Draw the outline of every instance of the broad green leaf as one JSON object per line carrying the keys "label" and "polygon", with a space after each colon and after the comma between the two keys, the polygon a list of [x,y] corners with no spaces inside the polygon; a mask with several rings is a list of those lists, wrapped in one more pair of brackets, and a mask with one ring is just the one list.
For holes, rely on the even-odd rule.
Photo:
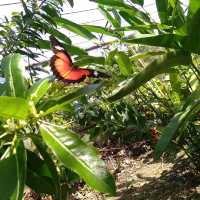
{"label": "broad green leaf", "polygon": [[144,0],[131,0],[132,3],[138,4],[142,6],[143,6],[144,2]]}
{"label": "broad green leaf", "polygon": [[[87,55],[87,52],[84,50],[76,46],[66,45],[68,44],[62,44],[67,51],[68,52],[72,55]],[[33,43],[27,44],[29,47],[34,47],[44,49],[51,50],[51,48],[50,41],[46,40],[39,40],[38,39],[37,44],[31,44]]]}
{"label": "broad green leaf", "polygon": [[36,28],[40,27],[45,30],[45,31],[51,35],[53,35],[64,42],[65,44],[69,45],[73,44],[72,43],[69,37],[68,37],[64,34],[58,30],[52,27],[47,24],[39,22],[33,22],[32,25],[33,26]]}
{"label": "broad green leaf", "polygon": [[44,115],[46,115],[53,112],[60,111],[64,108],[63,107],[76,99],[77,99],[84,95],[88,95],[94,92],[99,89],[103,86],[103,82],[99,82],[101,83],[93,84],[92,84],[77,90],[74,92],[68,94],[60,98],[57,98],[49,101],[42,106],[41,109],[42,110],[44,111]]}
{"label": "broad green leaf", "polygon": [[117,52],[117,49],[115,49],[109,52],[107,57],[106,60],[106,64],[108,65],[112,65],[117,62],[115,61],[114,57]]}
{"label": "broad green leaf", "polygon": [[[169,32],[173,30],[173,28],[174,27],[163,24],[156,23],[146,24],[143,25],[139,24],[136,23],[131,26],[125,26],[114,30],[115,32],[120,31],[132,31],[136,30],[140,32],[145,34],[148,33],[146,34],[151,34],[153,30],[153,29],[160,30],[169,31]],[[129,23],[132,24],[132,22]]]}
{"label": "broad green leaf", "polygon": [[179,70],[175,70],[177,69],[173,70],[174,71],[170,72],[169,76],[170,74],[170,84],[172,88],[172,90],[178,93],[179,93],[180,97],[181,95],[181,88],[184,83],[183,81],[180,73]]}
{"label": "broad green leaf", "polygon": [[50,172],[53,179],[52,180],[54,184],[56,200],[60,200],[61,199],[60,182],[58,173],[55,165],[52,159],[50,154],[47,151],[46,145],[43,144],[41,140],[37,137],[33,137],[35,136],[31,137],[38,150],[42,156]]}
{"label": "broad green leaf", "polygon": [[156,46],[169,48],[180,49],[184,48],[184,44],[183,41],[185,41],[186,36],[182,36],[173,34],[164,34],[160,35],[147,35],[139,37],[128,37],[123,39],[122,41],[126,43],[132,43],[148,45],[152,46]]}
{"label": "broad green leaf", "polygon": [[85,38],[90,40],[91,39],[96,39],[95,35],[94,35],[89,31],[82,26],[75,23],[64,18],[53,18],[53,20],[58,24],[56,25],[63,27],[61,28],[66,28],[66,29],[79,35]]}
{"label": "broad green leaf", "polygon": [[28,91],[27,97],[28,99],[33,101],[36,105],[37,103],[47,92],[51,85],[50,80],[49,82],[49,78],[44,78],[46,79],[42,79],[34,83]]}
{"label": "broad green leaf", "polygon": [[110,12],[105,9],[101,6],[99,6],[100,9],[102,13],[110,23],[112,25],[114,26],[112,27],[119,28],[120,26],[120,25],[118,21],[118,20],[115,19],[110,13]]}
{"label": "broad green leaf", "polygon": [[82,26],[88,30],[88,31],[93,32],[100,33],[106,35],[108,35],[114,37],[119,37],[119,33],[118,35],[116,31],[115,33],[114,31],[104,27],[92,25],[84,25]]}
{"label": "broad green leaf", "polygon": [[6,159],[0,160],[0,195],[0,199],[3,200],[8,200],[11,196],[15,190],[17,185],[17,168],[15,156],[11,156]]}
{"label": "broad green leaf", "polygon": [[121,74],[125,76],[127,76],[131,74],[132,74],[133,70],[132,65],[128,56],[123,52],[117,52],[114,57],[116,61],[117,62],[120,69]]}
{"label": "broad green leaf", "polygon": [[97,64],[104,65],[105,63],[105,58],[103,57],[87,56],[87,55],[85,56],[81,56],[80,58],[76,58],[75,63],[74,61],[74,66],[84,66],[93,64]]}
{"label": "broad green leaf", "polygon": [[54,186],[51,178],[43,176],[41,176],[36,173],[30,169],[27,169],[27,176],[26,185],[33,189],[34,191],[38,193],[51,194],[53,195],[55,193],[54,188]]}
{"label": "broad green leaf", "polygon": [[29,108],[28,101],[24,99],[16,97],[0,96],[0,117],[7,118],[23,119],[27,119],[29,114]]}
{"label": "broad green leaf", "polygon": [[[48,167],[45,161],[46,160],[44,160],[40,158],[40,154],[37,154],[31,151],[27,150],[27,168],[29,169],[38,175],[41,176],[52,178],[54,177],[52,176]],[[41,138],[35,138],[39,136],[31,136],[31,140],[32,138],[36,139],[41,140]],[[46,147],[45,143],[44,146],[45,147]]]}
{"label": "broad green leaf", "polygon": [[200,8],[200,1],[198,0],[189,0],[189,3],[188,16],[190,19]]}
{"label": "broad green leaf", "polygon": [[129,14],[130,15],[136,16],[142,20],[148,22],[150,22],[149,16],[145,13],[133,6],[131,6],[123,2],[122,2],[115,0],[110,1],[104,0],[98,0],[97,2],[101,5],[107,6],[111,8],[114,8],[120,11],[123,11]]}
{"label": "broad green leaf", "polygon": [[[200,25],[200,2],[199,0],[197,4],[197,1],[196,4],[194,5],[196,5],[198,9],[193,8],[191,12],[194,13],[189,19],[188,17],[188,22],[187,26],[189,38],[189,40],[187,44],[193,47],[194,47],[199,50],[200,48],[200,27],[199,29]],[[195,2],[195,1],[191,0],[193,1],[190,1],[190,5]],[[195,13],[193,12],[196,11]]]}
{"label": "broad green leaf", "polygon": [[114,101],[119,99],[127,95],[137,89],[144,84],[154,77],[159,74],[165,73],[170,71],[171,67],[179,65],[187,65],[191,62],[191,58],[189,54],[181,52],[175,52],[173,51],[159,57],[161,58],[157,59],[156,59],[146,67],[143,71],[139,72],[136,76],[120,83],[118,88],[114,90],[112,95],[107,99],[110,101]]}
{"label": "broad green leaf", "polygon": [[47,24],[51,27],[56,26],[56,24],[53,20],[51,16],[46,15],[45,13],[38,12],[37,11],[35,15],[37,16],[37,13],[39,15],[38,18],[40,20],[45,24],[43,24],[45,28],[46,24]]}
{"label": "broad green leaf", "polygon": [[117,10],[115,9],[113,9],[111,10],[114,18],[117,22],[118,23],[118,27],[121,27],[121,18]]}
{"label": "broad green leaf", "polygon": [[167,24],[168,22],[169,15],[168,14],[168,0],[164,0],[160,1],[161,0],[156,0],[156,5],[158,13],[161,23]]}
{"label": "broad green leaf", "polygon": [[22,5],[24,10],[27,16],[28,15],[30,14],[30,11],[27,6],[24,0],[21,0]]}
{"label": "broad green leaf", "polygon": [[157,56],[162,55],[166,53],[165,51],[148,51],[148,52],[136,54],[130,58],[130,60],[131,62],[136,61],[139,59],[143,59],[149,57]]}
{"label": "broad green leaf", "polygon": [[95,149],[91,145],[91,147],[87,145],[74,133],[72,131],[66,130],[60,127],[52,125],[47,125],[43,123],[40,126],[40,131],[43,138],[49,147],[53,150],[56,155],[66,167],[71,169],[81,176],[89,186],[101,192],[113,194],[115,193],[115,184],[113,179],[106,169],[105,163],[101,160],[99,155]]}
{"label": "broad green leaf", "polygon": [[51,28],[50,28],[46,30],[48,31],[47,32],[52,35],[53,35],[64,42],[66,45],[71,45],[72,43],[69,37],[66,36],[66,35],[59,31],[55,29]]}
{"label": "broad green leaf", "polygon": [[181,78],[179,74],[179,71],[177,70],[175,70],[169,73],[170,83],[172,89],[171,94],[171,99],[173,103],[175,106],[179,106],[181,102],[181,100],[183,97],[182,91],[181,89],[182,83]]}
{"label": "broad green leaf", "polygon": [[15,144],[16,152],[15,156],[17,165],[17,186],[15,191],[11,199],[14,200],[22,200],[23,196],[24,188],[26,180],[27,161],[26,150],[24,147],[23,141],[21,139],[17,139]]}
{"label": "broad green leaf", "polygon": [[76,46],[63,45],[71,55],[81,55],[81,56],[89,54],[85,51],[85,50]]}
{"label": "broad green leaf", "polygon": [[34,44],[30,43],[31,46],[28,47],[38,47],[42,49],[45,49],[50,50],[51,48],[50,42],[47,40],[39,40],[38,39],[37,44]]}
{"label": "broad green leaf", "polygon": [[0,84],[0,96],[4,96],[6,93],[6,83],[2,84]]}
{"label": "broad green leaf", "polygon": [[12,54],[3,58],[1,65],[5,75],[6,81],[7,92],[9,96],[22,97],[26,96],[25,95],[26,90],[27,86],[25,80],[25,65],[21,62],[22,60],[22,58],[20,54]]}
{"label": "broad green leaf", "polygon": [[162,135],[156,146],[155,153],[155,158],[158,159],[165,150],[169,144],[175,134],[181,128],[186,125],[191,116],[200,110],[200,100],[198,100],[193,102],[184,109],[184,111],[178,113],[171,119],[170,123],[166,126],[162,132]]}
{"label": "broad green leaf", "polygon": [[192,92],[190,96],[188,96],[186,100],[183,104],[182,106],[182,110],[184,110],[190,105],[194,102],[200,99],[200,91],[199,87],[196,91]]}
{"label": "broad green leaf", "polygon": [[179,0],[168,0],[168,2],[170,6],[169,10],[171,10],[171,16],[169,16],[170,24],[171,25],[177,28],[184,26],[185,22],[186,22],[186,18],[184,14],[184,11],[182,7],[182,2]]}
{"label": "broad green leaf", "polygon": [[158,13],[161,23],[171,25],[178,28],[179,27],[180,27],[185,24],[185,19],[184,12],[181,6],[181,2],[178,0],[165,0],[159,1],[161,0],[156,0],[156,4]]}
{"label": "broad green leaf", "polygon": [[194,45],[192,42],[191,37],[174,34],[162,34],[160,35],[153,35],[155,36],[150,35],[136,38],[132,37],[129,36],[129,37],[122,39],[122,42],[127,43],[143,44],[146,45],[163,47],[182,50],[195,53],[200,54],[200,45],[198,44]]}
{"label": "broad green leaf", "polygon": [[0,158],[0,160],[3,160],[9,157],[11,152],[11,146],[10,146],[6,148]]}
{"label": "broad green leaf", "polygon": [[42,6],[41,9],[46,12],[49,16],[53,17],[57,16],[55,17],[59,17],[57,10],[54,8],[56,7],[54,7],[50,4],[49,4]]}
{"label": "broad green leaf", "polygon": [[[146,22],[140,18],[135,15],[132,15],[127,13],[123,11],[120,11],[119,13],[122,17],[127,22],[131,25],[131,28],[128,30],[138,30],[140,33],[144,34],[148,34],[152,33],[152,30],[148,27],[149,25],[150,24],[146,25]],[[128,29],[124,29],[125,32]],[[122,28],[121,32],[123,30]]]}

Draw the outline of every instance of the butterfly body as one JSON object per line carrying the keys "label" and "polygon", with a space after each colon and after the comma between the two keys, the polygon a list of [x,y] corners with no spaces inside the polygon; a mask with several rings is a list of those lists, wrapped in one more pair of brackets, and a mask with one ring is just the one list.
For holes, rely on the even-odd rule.
{"label": "butterfly body", "polygon": [[53,72],[58,79],[64,81],[62,82],[71,83],[78,83],[85,80],[88,77],[92,77],[97,78],[102,77],[106,78],[110,77],[110,76],[102,72],[96,71],[90,69],[86,69],[78,67],[73,66],[73,63],[71,58],[69,54],[65,51],[63,46],[61,45],[57,39],[52,36],[50,36],[51,46],[52,44],[52,49],[54,53],[50,61],[50,65],[52,69]]}

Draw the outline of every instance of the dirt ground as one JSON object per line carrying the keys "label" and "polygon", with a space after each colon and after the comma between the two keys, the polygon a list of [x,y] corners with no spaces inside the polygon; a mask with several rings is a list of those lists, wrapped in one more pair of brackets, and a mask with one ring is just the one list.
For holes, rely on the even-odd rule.
{"label": "dirt ground", "polygon": [[[117,188],[117,193],[115,197],[111,197],[94,191],[85,186],[72,195],[71,200],[181,200],[185,199],[192,200],[200,200],[200,175],[197,174],[193,168],[194,167],[187,159],[182,157],[180,153],[176,159],[164,158],[156,162],[153,160],[152,151],[148,146],[141,142],[130,147],[123,147],[106,148],[101,150],[103,159],[106,161],[108,168],[115,177]],[[25,200],[39,200],[35,198],[28,198]],[[50,196],[49,198],[43,198],[46,200],[51,200]]]}
{"label": "dirt ground", "polygon": [[196,174],[191,163],[187,159],[182,157],[181,153],[177,155],[176,161],[166,161],[172,159],[163,159],[157,162],[153,161],[152,151],[144,144],[142,144],[131,149],[123,149],[118,152],[114,157],[110,156],[106,159],[107,165],[110,170],[114,175],[116,180],[117,189],[117,193],[115,197],[111,197],[95,192],[91,190],[86,186],[82,189],[74,194],[73,195],[73,200],[184,200],[182,199],[200,200],[200,175]]}

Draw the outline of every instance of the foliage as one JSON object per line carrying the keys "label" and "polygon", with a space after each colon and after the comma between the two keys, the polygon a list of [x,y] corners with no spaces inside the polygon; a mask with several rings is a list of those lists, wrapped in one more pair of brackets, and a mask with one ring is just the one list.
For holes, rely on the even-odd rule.
{"label": "foliage", "polygon": [[[100,147],[112,140],[116,141],[120,139],[124,142],[133,142],[139,139],[145,139],[155,147],[155,157],[159,158],[165,151],[174,151],[174,145],[183,149],[196,165],[200,165],[197,159],[200,153],[198,144],[200,140],[199,133],[199,85],[200,77],[199,61],[200,45],[199,22],[200,4],[195,0],[189,0],[188,12],[184,12],[183,6],[179,0],[172,0],[156,1],[160,23],[154,22],[148,13],[143,9],[144,1],[140,0],[126,2],[122,0],[99,0],[95,1],[111,27],[102,27],[94,25],[79,25],[63,17],[62,12],[63,0],[36,1],[32,0],[25,2],[21,0],[24,10],[20,13],[14,13],[11,20],[5,18],[5,22],[1,24],[0,39],[2,49],[1,76],[5,78],[5,82],[0,85],[0,122],[0,175],[4,177],[0,181],[0,199],[22,199],[22,192],[25,184],[37,192],[51,194],[57,199],[63,199],[65,189],[69,192],[71,186],[79,176],[89,185],[98,191],[111,194],[115,194],[115,186],[113,178],[106,169],[105,165],[96,149],[88,143],[92,142]],[[97,81],[83,87],[83,84],[68,86],[58,83],[52,82],[52,77],[38,80],[37,74],[41,71],[46,72],[43,66],[48,65],[48,60],[31,65],[30,61],[40,59],[44,50],[50,50],[50,43],[45,38],[50,34],[57,38],[74,58],[76,66],[85,66],[92,65],[93,69],[102,69],[113,76],[109,81]],[[92,56],[85,50],[73,45],[71,40],[62,32],[61,28],[77,34],[89,40],[97,40],[97,32],[110,37],[114,40],[102,45],[109,45],[111,50],[105,52],[105,56]],[[22,54],[28,58],[28,66],[22,63]],[[73,0],[67,0],[68,5],[74,6]],[[7,185],[2,181],[6,179],[10,181]],[[30,78],[26,76],[27,71]],[[63,189],[61,185],[67,186]]]}
{"label": "foliage", "polygon": [[[0,115],[3,123],[1,127],[3,132],[1,135],[1,160],[0,164],[1,172],[6,177],[13,173],[16,175],[9,179],[10,184],[6,186],[2,178],[0,182],[1,187],[8,191],[1,199],[7,199],[11,197],[15,199],[22,199],[23,190],[25,184],[29,186],[39,193],[45,193],[52,194],[57,199],[61,199],[60,182],[60,170],[58,171],[56,167],[55,162],[61,166],[72,170],[85,180],[88,185],[97,190],[103,192],[113,194],[115,193],[115,185],[112,177],[106,169],[104,162],[100,158],[99,153],[92,147],[81,140],[79,136],[72,131],[68,130],[65,126],[55,126],[53,123],[45,122],[45,116],[58,110],[62,111],[64,106],[76,98],[91,93],[91,91],[98,88],[102,83],[92,84],[73,93],[64,95],[55,103],[51,104],[43,99],[51,84],[48,78],[43,80],[38,81],[28,89],[23,87],[25,80],[24,74],[21,73],[20,64],[21,56],[18,54],[12,54],[2,59],[2,67],[7,67],[9,72],[15,70],[18,76],[6,76],[6,83],[9,83],[7,87],[4,87],[6,96],[0,96],[0,102],[1,108]],[[48,106],[47,112],[40,109]],[[32,141],[34,148],[27,144]],[[41,158],[35,153],[40,151]],[[13,165],[9,169],[7,165]],[[10,94],[11,88],[13,92]]]}

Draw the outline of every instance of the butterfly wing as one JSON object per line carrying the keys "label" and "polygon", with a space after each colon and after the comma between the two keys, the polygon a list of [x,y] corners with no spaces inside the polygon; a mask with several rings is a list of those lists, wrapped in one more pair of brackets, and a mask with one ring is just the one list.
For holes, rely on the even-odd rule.
{"label": "butterfly wing", "polygon": [[69,54],[65,51],[63,46],[62,45],[56,38],[51,35],[50,38],[50,40],[53,52],[54,52],[54,54],[51,59],[50,61],[50,65],[53,72],[58,79],[64,80],[67,75],[72,71],[73,65],[72,60]]}
{"label": "butterfly wing", "polygon": [[97,78],[102,77],[106,78],[110,77],[110,76],[102,72],[100,72],[88,69],[79,68],[75,68],[73,65],[72,60],[69,54],[65,51],[63,46],[62,45],[57,39],[52,36],[50,36],[51,46],[52,44],[52,49],[54,53],[54,55],[51,59],[50,64],[53,72],[56,76],[59,79],[65,82],[70,83],[78,83],[82,81],[87,77],[92,77]]}
{"label": "butterfly wing", "polygon": [[58,78],[62,80],[63,79],[65,79],[72,70],[73,68],[71,60],[68,56],[64,51],[60,51],[58,52],[51,58],[50,63],[51,68],[53,72],[56,76]]}

